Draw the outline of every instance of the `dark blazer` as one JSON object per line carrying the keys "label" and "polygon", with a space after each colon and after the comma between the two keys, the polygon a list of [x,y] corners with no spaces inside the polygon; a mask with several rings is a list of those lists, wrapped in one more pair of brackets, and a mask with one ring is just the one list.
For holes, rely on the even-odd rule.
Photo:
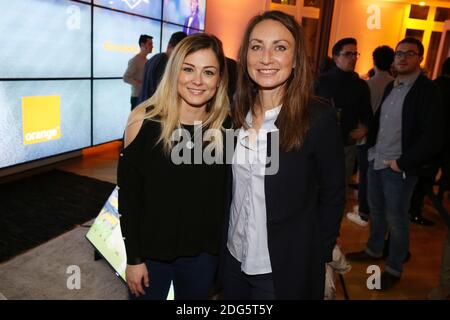
{"label": "dark blazer", "polygon": [[[311,126],[303,145],[298,151],[279,152],[279,169],[277,174],[265,176],[265,189],[268,242],[276,299],[324,299],[325,263],[332,260],[332,252],[338,236],[340,224],[345,202],[344,149],[335,110],[322,102],[314,101],[308,107],[310,112]],[[224,237],[223,250],[226,250],[226,237]],[[224,226],[228,229],[229,215]],[[230,177],[229,190],[232,185]],[[269,141],[273,138],[270,134]],[[228,203],[231,204],[231,196]]]}
{"label": "dark blazer", "polygon": [[337,67],[333,68],[319,76],[315,83],[315,94],[321,97],[328,99],[340,111],[339,120],[341,124],[342,134],[345,145],[353,145],[357,142],[350,139],[350,132],[357,128],[359,122],[369,129],[373,116],[373,112],[371,107],[370,90],[366,82],[360,78],[355,72],[346,72]]}
{"label": "dark blazer", "polygon": [[139,98],[138,103],[140,103],[146,100],[152,96],[155,92],[161,80],[165,70],[166,65],[168,61],[168,55],[164,52],[155,55],[146,62],[144,69],[144,78],[142,83],[141,90]]}
{"label": "dark blazer", "polygon": [[[414,83],[405,98],[402,111],[402,135],[401,139],[402,149],[402,155],[397,159],[397,163],[400,169],[411,175],[416,175],[420,173],[421,167],[426,166],[432,159],[436,155],[441,151],[443,144],[444,126],[441,99],[436,87],[426,76],[420,75]],[[374,121],[369,132],[367,144],[368,148],[372,147],[376,144],[380,121],[381,107],[379,107],[374,117]],[[381,105],[393,89],[393,81],[386,87]]]}

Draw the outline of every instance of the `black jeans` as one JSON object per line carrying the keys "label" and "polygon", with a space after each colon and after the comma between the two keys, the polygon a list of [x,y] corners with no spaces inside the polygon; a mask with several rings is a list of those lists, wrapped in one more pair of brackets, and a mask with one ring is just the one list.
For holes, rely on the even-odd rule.
{"label": "black jeans", "polygon": [[223,296],[225,300],[275,300],[272,273],[257,275],[248,275],[241,271],[241,263],[232,256],[227,249],[225,260],[223,279]]}

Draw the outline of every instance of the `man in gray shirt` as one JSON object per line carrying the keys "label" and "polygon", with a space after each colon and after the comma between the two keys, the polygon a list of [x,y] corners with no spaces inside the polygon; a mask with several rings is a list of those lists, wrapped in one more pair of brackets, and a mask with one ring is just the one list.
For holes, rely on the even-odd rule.
{"label": "man in gray shirt", "polygon": [[147,61],[147,55],[151,53],[153,48],[153,37],[148,35],[141,35],[139,39],[140,52],[133,57],[133,58],[129,60],[127,68],[123,76],[123,81],[131,85],[132,90],[130,102],[131,102],[131,111],[136,107],[139,97],[141,89],[144,76],[144,71],[145,65]]}
{"label": "man in gray shirt", "polygon": [[420,65],[423,59],[424,48],[421,42],[414,38],[406,38],[399,42],[396,48],[394,64],[397,75],[395,81],[387,86],[381,106],[376,112],[373,127],[369,133],[367,145],[369,149],[368,194],[371,217],[370,235],[365,250],[346,255],[349,260],[358,261],[375,261],[382,257],[386,233],[390,231],[389,252],[381,278],[379,290],[388,290],[399,281],[403,270],[403,265],[409,249],[409,213],[410,201],[419,171],[424,164],[440,151],[442,144],[443,123],[442,118],[442,108],[436,88],[430,80],[421,74]]}

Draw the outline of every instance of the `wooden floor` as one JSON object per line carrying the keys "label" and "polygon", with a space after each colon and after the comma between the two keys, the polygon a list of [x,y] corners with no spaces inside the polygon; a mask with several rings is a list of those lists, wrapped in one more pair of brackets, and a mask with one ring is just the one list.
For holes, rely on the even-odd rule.
{"label": "wooden floor", "polygon": [[[366,272],[368,265],[360,263],[352,263],[352,270],[343,276],[350,300],[365,299],[426,299],[429,291],[438,284],[440,265],[442,250],[442,245],[447,233],[447,229],[437,212],[427,200],[424,216],[437,222],[435,226],[427,227],[411,224],[410,251],[412,255],[410,260],[404,267],[404,273],[401,281],[390,292],[378,292],[367,289],[366,282],[369,276]],[[110,182],[116,183],[116,169],[118,156],[121,146],[121,142],[114,142],[83,151],[83,157],[69,160],[57,166],[60,169]],[[344,253],[362,250],[367,240],[369,227],[361,227],[356,225],[344,218],[342,223],[341,234],[338,242]],[[348,197],[346,213],[356,204],[356,192],[350,190]],[[338,278],[336,277],[337,291],[338,289],[337,299],[344,299],[343,291]],[[450,202],[446,196],[445,207],[450,211]]]}

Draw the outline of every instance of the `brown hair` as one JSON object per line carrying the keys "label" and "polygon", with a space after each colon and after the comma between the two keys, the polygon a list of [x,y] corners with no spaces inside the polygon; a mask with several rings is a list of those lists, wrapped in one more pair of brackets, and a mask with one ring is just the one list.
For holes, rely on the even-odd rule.
{"label": "brown hair", "polygon": [[290,31],[295,40],[295,52],[294,63],[295,67],[285,85],[285,91],[282,100],[283,106],[277,119],[276,124],[280,131],[280,146],[282,150],[287,151],[294,149],[299,149],[302,144],[309,129],[309,115],[307,107],[308,102],[312,94],[312,78],[309,64],[306,52],[306,46],[303,34],[300,26],[295,19],[291,16],[279,11],[269,11],[254,17],[249,23],[245,32],[239,52],[239,57],[238,78],[235,103],[233,110],[233,120],[238,128],[243,127],[248,130],[248,126],[245,119],[248,112],[251,110],[252,114],[255,115],[255,103],[258,98],[258,86],[250,77],[247,70],[247,53],[249,49],[249,42],[251,34],[256,25],[265,20],[273,20],[279,22]]}

